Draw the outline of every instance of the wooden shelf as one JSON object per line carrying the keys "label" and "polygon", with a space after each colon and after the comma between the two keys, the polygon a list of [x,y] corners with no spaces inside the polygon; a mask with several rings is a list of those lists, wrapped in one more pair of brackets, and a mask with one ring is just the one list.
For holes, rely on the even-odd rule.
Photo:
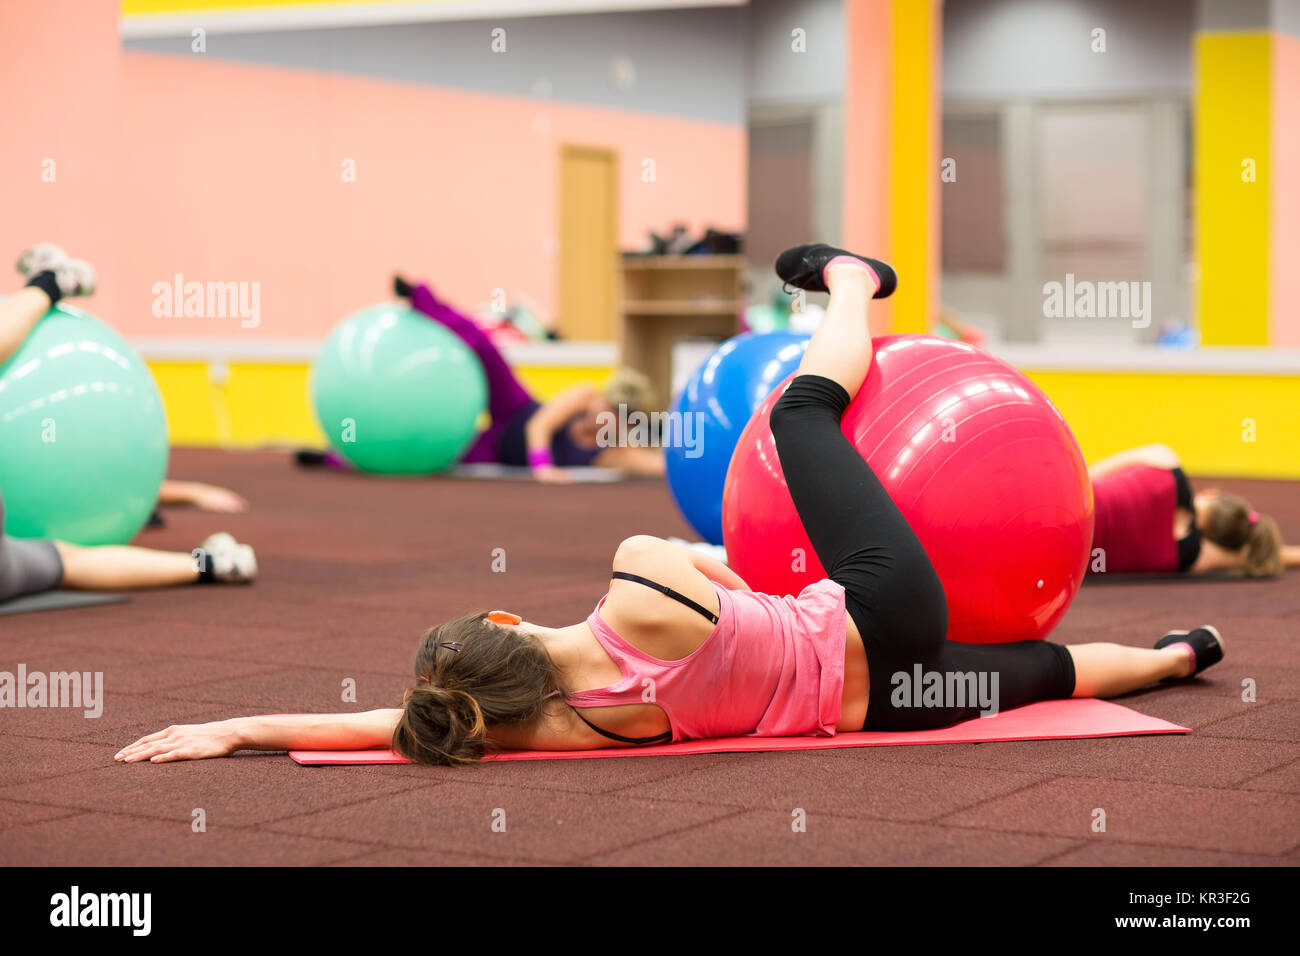
{"label": "wooden shelf", "polygon": [[665,256],[626,255],[622,257],[619,287],[620,364],[645,372],[658,392],[660,410],[666,409],[671,401],[671,356],[675,342],[704,338],[722,340],[738,333],[743,305],[744,256],[734,255]]}
{"label": "wooden shelf", "polygon": [[626,300],[623,304],[623,315],[658,315],[737,315],[742,310],[741,301],[733,299],[701,300],[663,300]]}
{"label": "wooden shelf", "polygon": [[745,261],[743,256],[735,255],[675,255],[657,256],[625,253],[623,259],[623,267],[625,271],[643,270],[665,270],[688,269],[729,271],[736,268],[743,268]]}

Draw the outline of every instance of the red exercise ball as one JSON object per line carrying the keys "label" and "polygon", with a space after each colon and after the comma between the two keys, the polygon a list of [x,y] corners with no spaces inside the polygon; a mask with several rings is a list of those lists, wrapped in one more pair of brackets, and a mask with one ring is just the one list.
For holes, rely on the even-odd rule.
{"label": "red exercise ball", "polygon": [[[923,335],[896,335],[876,339],[873,363],[862,388],[843,416],[842,431],[870,465],[923,544],[943,583],[949,610],[949,639],[971,643],[994,643],[1045,638],[1066,611],[1083,580],[1092,540],[1094,504],[1087,468],[1077,442],[1059,411],[1033,383],[1008,364],[966,343]],[[768,395],[742,433],[726,478],[723,506],[723,538],[731,567],[757,591],[792,595],[825,575],[798,518],[787,487],[770,430],[770,412],[793,375]]]}

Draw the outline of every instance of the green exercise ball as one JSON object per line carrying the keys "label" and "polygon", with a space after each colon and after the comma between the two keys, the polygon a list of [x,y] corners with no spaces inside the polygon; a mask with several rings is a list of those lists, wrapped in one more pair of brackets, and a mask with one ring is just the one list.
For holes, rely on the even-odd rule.
{"label": "green exercise ball", "polygon": [[152,513],[167,467],[169,450],[166,417],[158,387],[145,363],[117,332],[86,312],[59,303],[41,320],[16,353],[0,366],[0,493],[4,499],[5,533],[20,538],[53,538],[84,545],[121,544],[133,539]]}
{"label": "green exercise ball", "polygon": [[362,471],[384,474],[426,474],[441,471],[455,463],[472,442],[487,401],[487,382],[480,361],[467,345],[446,327],[402,304],[387,303],[366,308],[345,319],[327,338],[311,370],[311,393],[318,422],[335,450]]}

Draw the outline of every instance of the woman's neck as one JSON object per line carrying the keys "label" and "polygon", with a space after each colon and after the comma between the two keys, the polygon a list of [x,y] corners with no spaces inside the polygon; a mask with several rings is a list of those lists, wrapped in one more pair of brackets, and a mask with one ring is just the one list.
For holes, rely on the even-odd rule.
{"label": "woman's neck", "polygon": [[534,632],[549,655],[564,676],[582,670],[588,659],[592,637],[586,621],[564,627],[556,628],[539,628]]}

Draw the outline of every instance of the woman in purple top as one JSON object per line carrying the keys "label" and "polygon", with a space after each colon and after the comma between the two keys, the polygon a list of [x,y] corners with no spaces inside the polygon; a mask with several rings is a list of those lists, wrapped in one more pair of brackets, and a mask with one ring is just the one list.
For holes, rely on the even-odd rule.
{"label": "woman in purple top", "polygon": [[410,301],[412,308],[443,324],[460,338],[478,356],[487,377],[490,426],[481,433],[461,460],[465,463],[496,463],[530,467],[538,481],[559,482],[567,481],[563,468],[595,465],[617,468],[640,474],[661,475],[664,471],[663,456],[653,449],[624,446],[601,446],[598,439],[605,418],[623,408],[628,412],[650,413],[655,400],[647,377],[630,369],[619,369],[602,390],[588,382],[572,386],[545,403],[536,400],[520,382],[502,354],[476,322],[437,298],[427,283],[414,285],[397,276],[394,283],[396,294]]}
{"label": "woman in purple top", "polygon": [[[489,424],[460,459],[462,463],[490,463],[529,467],[537,481],[560,484],[573,480],[565,469],[588,466],[615,468],[635,474],[656,476],[665,473],[664,459],[658,448],[601,442],[601,434],[626,434],[618,425],[617,415],[650,414],[656,398],[645,375],[628,368],[618,369],[602,389],[588,381],[569,387],[545,403],[530,394],[491,339],[475,321],[437,298],[427,284],[414,285],[397,276],[393,282],[397,296],[409,300],[412,308],[438,322],[458,336],[477,356],[487,377]],[[325,464],[343,468],[350,467],[335,453],[299,452],[296,460],[304,465]]]}

